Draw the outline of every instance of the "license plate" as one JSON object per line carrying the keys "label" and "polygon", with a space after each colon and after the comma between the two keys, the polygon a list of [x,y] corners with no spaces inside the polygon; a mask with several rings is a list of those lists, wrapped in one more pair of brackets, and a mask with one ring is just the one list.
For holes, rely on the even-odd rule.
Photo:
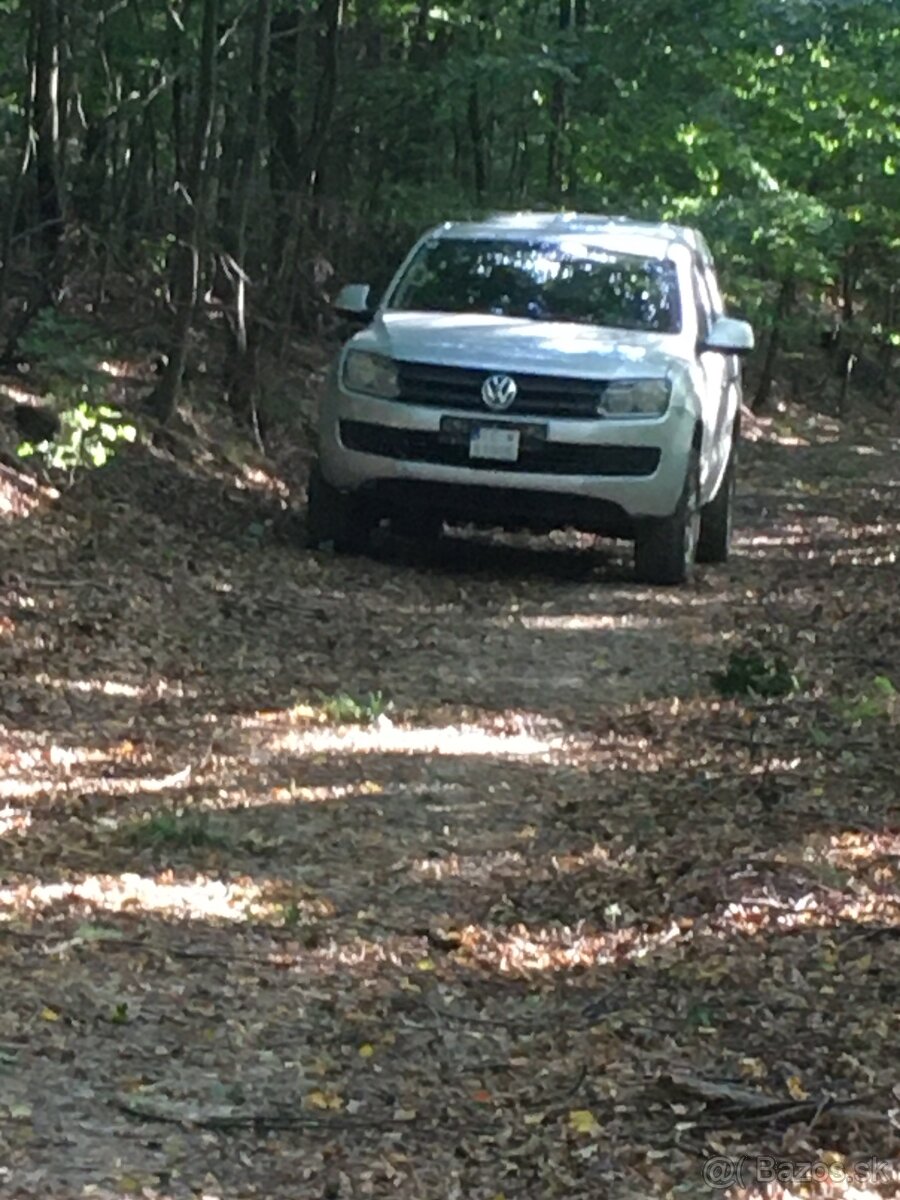
{"label": "license plate", "polygon": [[469,447],[469,457],[475,459],[488,459],[497,461],[514,462],[519,459],[520,430],[495,427],[480,427],[471,432]]}

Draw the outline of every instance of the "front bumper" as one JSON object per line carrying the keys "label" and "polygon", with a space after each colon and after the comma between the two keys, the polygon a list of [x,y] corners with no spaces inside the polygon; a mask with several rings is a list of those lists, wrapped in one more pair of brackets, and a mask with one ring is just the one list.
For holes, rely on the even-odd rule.
{"label": "front bumper", "polygon": [[[587,513],[593,501],[598,509],[617,510],[626,521],[671,515],[682,493],[695,430],[695,418],[686,408],[672,407],[660,420],[629,420],[520,417],[394,402],[343,392],[333,376],[320,412],[319,457],[324,477],[334,486],[346,491],[373,491],[386,484],[388,491],[414,493],[416,483],[432,495],[451,496],[453,487],[497,498],[498,509],[504,492],[547,496],[549,509],[559,497],[575,502],[573,510]],[[523,441],[521,460],[513,466],[498,462],[470,463],[463,447],[445,434],[448,419],[484,425],[541,427],[541,443]]]}

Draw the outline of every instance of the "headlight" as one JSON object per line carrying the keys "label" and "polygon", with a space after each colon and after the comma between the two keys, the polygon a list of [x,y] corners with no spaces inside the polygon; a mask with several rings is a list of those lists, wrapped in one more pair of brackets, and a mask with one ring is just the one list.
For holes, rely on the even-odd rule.
{"label": "headlight", "polygon": [[396,365],[389,359],[376,354],[360,351],[349,351],[345,357],[343,369],[343,385],[348,391],[359,392],[383,398],[395,398],[399,391]]}
{"label": "headlight", "polygon": [[670,383],[662,378],[657,380],[615,381],[608,384],[597,404],[598,414],[613,417],[619,416],[630,417],[656,417],[664,414],[669,405]]}

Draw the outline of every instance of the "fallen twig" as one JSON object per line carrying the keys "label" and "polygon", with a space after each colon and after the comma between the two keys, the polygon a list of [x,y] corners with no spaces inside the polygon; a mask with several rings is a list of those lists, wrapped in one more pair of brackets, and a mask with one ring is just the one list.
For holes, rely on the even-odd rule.
{"label": "fallen twig", "polygon": [[547,1021],[516,1021],[489,1017],[478,1014],[456,1012],[449,1008],[445,1009],[438,1009],[429,1003],[425,1006],[435,1017],[467,1024],[477,1024],[500,1028],[511,1032],[516,1031],[532,1031],[547,1026]]}
{"label": "fallen twig", "polygon": [[838,1112],[852,1120],[870,1121],[890,1123],[888,1113],[860,1106],[859,1102],[869,1097],[852,1096],[842,1100],[833,1097],[783,1100],[730,1082],[705,1080],[688,1072],[670,1072],[669,1079],[674,1086],[701,1096],[705,1100],[718,1101],[722,1106],[717,1111],[724,1117],[751,1122],[776,1117],[791,1116],[797,1119],[810,1118],[811,1124],[817,1122],[824,1112]]}
{"label": "fallen twig", "polygon": [[136,1103],[121,1096],[115,1096],[114,1103],[119,1110],[132,1118],[182,1126],[224,1131],[240,1129],[263,1130],[267,1129],[318,1128],[329,1129],[350,1128],[361,1131],[368,1129],[412,1129],[418,1127],[431,1131],[435,1128],[475,1132],[480,1130],[496,1134],[496,1125],[482,1120],[478,1122],[449,1118],[444,1114],[415,1114],[399,1117],[375,1114],[337,1113],[329,1115],[301,1112],[205,1113],[193,1110],[177,1111],[145,1102]]}

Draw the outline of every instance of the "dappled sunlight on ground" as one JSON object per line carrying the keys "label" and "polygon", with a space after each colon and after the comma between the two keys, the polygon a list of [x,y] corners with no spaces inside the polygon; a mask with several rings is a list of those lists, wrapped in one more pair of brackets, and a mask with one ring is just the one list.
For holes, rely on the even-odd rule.
{"label": "dappled sunlight on ground", "polygon": [[246,921],[263,895],[261,889],[249,880],[226,883],[218,879],[199,877],[189,882],[144,877],[136,874],[126,874],[121,876],[93,876],[75,883],[21,885],[14,887],[0,887],[0,913],[6,917],[39,916],[42,911],[64,904],[73,914],[101,912],[120,913],[155,913],[199,920]]}
{"label": "dappled sunlight on ground", "polygon": [[599,933],[567,928],[551,928],[536,930],[520,927],[499,931],[491,931],[475,927],[463,931],[462,960],[484,969],[518,976],[620,964],[642,959],[682,939],[684,934],[680,926],[674,922],[668,929],[651,933],[632,928]]}
{"label": "dappled sunlight on ground", "polygon": [[288,498],[289,490],[282,479],[271,471],[258,466],[243,465],[241,469],[241,478],[239,482],[244,484],[248,488],[273,495],[283,499]]}
{"label": "dappled sunlight on ground", "polygon": [[88,790],[98,796],[119,796],[167,793],[171,794],[178,791],[187,781],[188,776],[183,769],[162,775],[120,776],[110,774],[100,777],[72,772],[70,768],[65,771],[64,777],[36,775],[29,771],[0,780],[0,798],[14,798],[25,799],[56,795],[79,795]]}
{"label": "dappled sunlight on ground", "polygon": [[0,809],[0,837],[12,833],[21,833],[26,832],[31,823],[31,814],[26,810],[9,806]]}
{"label": "dappled sunlight on ground", "polygon": [[849,871],[858,871],[872,869],[875,880],[888,887],[897,880],[900,869],[900,831],[885,829],[881,830],[852,830],[839,833],[811,835],[802,849],[801,861],[805,863],[825,863]]}
{"label": "dappled sunlight on ground", "polygon": [[653,618],[637,615],[587,614],[573,614],[564,615],[546,615],[522,616],[518,618],[526,629],[534,630],[595,631],[626,628],[637,629],[650,629],[658,626],[662,623],[660,618]]}
{"label": "dappled sunlight on ground", "polygon": [[150,682],[140,684],[107,678],[99,679],[58,678],[38,673],[35,677],[35,684],[54,690],[87,693],[98,693],[108,696],[118,696],[136,699],[159,699],[168,695],[179,697],[190,695],[198,695],[197,691],[188,692],[180,681],[157,678]]}
{"label": "dappled sunlight on ground", "polygon": [[[408,755],[439,754],[443,756],[471,756],[524,758],[545,761],[565,748],[566,740],[557,734],[543,737],[527,732],[494,734],[478,726],[404,728],[388,721],[376,729],[365,728],[294,730],[274,735],[256,754],[254,761],[263,761],[286,753],[299,756],[334,752],[360,754],[397,754]],[[244,725],[244,729],[253,727],[251,717]]]}
{"label": "dappled sunlight on ground", "polygon": [[59,495],[57,489],[44,485],[39,485],[34,481],[13,472],[0,462],[0,522],[18,520],[36,515],[43,509],[47,509]]}
{"label": "dappled sunlight on ground", "polygon": [[900,897],[888,895],[857,885],[852,898],[843,899],[832,894],[808,892],[793,900],[765,895],[751,896],[739,903],[728,905],[711,927],[727,938],[737,932],[756,933],[774,927],[781,933],[810,927],[828,929],[845,922],[853,922],[858,928],[870,924],[876,928],[900,926]]}
{"label": "dappled sunlight on ground", "polygon": [[492,853],[470,856],[451,854],[438,859],[416,859],[410,865],[410,873],[413,878],[438,881],[449,878],[460,878],[472,883],[483,883],[489,878],[521,875],[528,866],[528,861],[522,853],[512,850],[504,850]]}
{"label": "dappled sunlight on ground", "polygon": [[746,534],[737,538],[737,545],[742,548],[797,546],[809,547],[809,535],[805,529],[783,527],[772,532]]}
{"label": "dappled sunlight on ground", "polygon": [[861,549],[855,547],[838,548],[828,555],[830,563],[837,564],[845,563],[855,566],[861,565],[878,566],[895,566],[898,561],[898,551],[891,549],[873,548]]}
{"label": "dappled sunlight on ground", "polygon": [[[238,505],[162,460],[101,473],[77,504],[0,528],[0,1072],[0,1192],[37,1198],[142,1195],[151,1200],[348,1197],[364,1171],[371,1196],[419,1196],[418,1163],[448,1179],[447,1196],[634,1200],[703,1194],[702,1164],[712,1155],[894,1154],[896,983],[900,969],[897,803],[898,599],[882,568],[898,543],[885,442],[833,441],[839,427],[780,416],[747,451],[736,557],[683,590],[635,588],[620,561],[579,542],[448,537],[433,562],[389,549],[368,560],[309,555],[271,532],[267,470],[243,464]],[[745,667],[786,660],[773,694],[720,694],[732,656]]]}
{"label": "dappled sunlight on ground", "polygon": [[[874,929],[900,927],[900,896],[879,894],[859,886],[853,898],[842,900],[826,893],[808,892],[794,900],[763,894],[749,895],[710,914],[673,921],[656,930],[635,924],[600,932],[583,923],[573,928],[553,926],[541,929],[519,926],[508,929],[466,928],[461,934],[460,961],[501,973],[528,976],[536,972],[565,971],[608,965],[622,965],[662,954],[671,966],[675,949],[683,948],[698,938],[730,941],[737,937],[771,933],[779,936],[806,929],[833,929],[846,922],[858,930],[870,924]],[[615,919],[615,903],[610,906],[610,916]]]}

